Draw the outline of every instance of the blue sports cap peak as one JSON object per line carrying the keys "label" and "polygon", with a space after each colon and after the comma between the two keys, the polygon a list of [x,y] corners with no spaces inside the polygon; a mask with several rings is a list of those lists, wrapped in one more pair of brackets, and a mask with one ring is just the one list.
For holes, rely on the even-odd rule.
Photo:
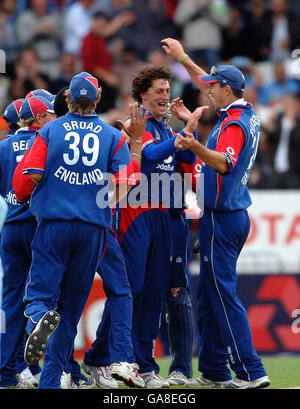
{"label": "blue sports cap peak", "polygon": [[237,90],[244,91],[245,87],[245,78],[243,74],[237,67],[230,65],[222,65],[217,68],[213,66],[209,75],[203,75],[198,77],[200,82],[206,84],[212,83],[219,82],[232,88]]}
{"label": "blue sports cap peak", "polygon": [[70,97],[74,102],[82,104],[81,98],[86,98],[87,104],[89,104],[96,100],[98,93],[98,80],[87,72],[81,72],[73,77],[71,81],[69,89]]}

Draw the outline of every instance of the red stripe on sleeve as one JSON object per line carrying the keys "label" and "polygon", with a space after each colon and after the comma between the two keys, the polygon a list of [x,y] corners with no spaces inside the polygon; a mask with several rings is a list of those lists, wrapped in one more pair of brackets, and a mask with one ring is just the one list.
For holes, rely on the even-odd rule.
{"label": "red stripe on sleeve", "polygon": [[113,175],[113,181],[116,185],[124,183],[128,185],[133,186],[139,183],[140,177],[140,168],[137,162],[132,160],[131,161],[131,162],[121,170]]}
{"label": "red stripe on sleeve", "polygon": [[43,138],[41,138],[38,134],[37,137],[30,150],[24,162],[23,170],[28,169],[32,169],[45,170],[45,166],[47,157],[47,152],[48,148],[46,143]]}
{"label": "red stripe on sleeve", "polygon": [[14,173],[12,181],[12,186],[14,190],[15,194],[17,198],[20,203],[24,203],[29,200],[34,189],[35,185],[35,184],[31,179],[29,175],[24,175],[22,172],[24,164],[25,161],[28,155],[29,151],[26,151],[22,159],[17,166],[14,172]]}
{"label": "red stripe on sleeve", "polygon": [[124,142],[126,139],[125,135],[123,133],[121,137],[121,138],[113,154],[113,156],[115,155],[122,146]]}
{"label": "red stripe on sleeve", "polygon": [[232,164],[232,169],[236,165],[239,155],[242,149],[244,144],[245,138],[244,132],[240,126],[236,124],[231,124],[233,125],[228,125],[226,129],[221,133],[215,151],[221,152],[226,154],[229,159],[230,159]]}
{"label": "red stripe on sleeve", "polygon": [[156,142],[156,141],[151,132],[149,131],[145,131],[142,138],[142,150],[149,144],[155,142]]}

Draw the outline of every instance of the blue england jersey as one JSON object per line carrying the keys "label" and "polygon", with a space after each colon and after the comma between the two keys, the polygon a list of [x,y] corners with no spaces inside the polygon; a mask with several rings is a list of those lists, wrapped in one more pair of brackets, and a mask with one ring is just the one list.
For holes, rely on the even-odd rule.
{"label": "blue england jersey", "polygon": [[[259,118],[249,103],[243,103],[239,104],[234,104],[221,110],[218,122],[208,136],[206,147],[215,151],[222,138],[223,134],[229,126],[235,125],[235,128],[230,128],[232,143],[228,142],[223,151],[227,159],[229,168],[228,173],[220,174],[214,169],[202,162],[201,172],[204,176],[204,207],[224,211],[232,211],[248,208],[252,203],[247,186],[247,182],[255,160],[258,145],[260,126]],[[244,141],[237,158],[234,160],[234,150],[232,147],[235,143],[235,133],[234,129],[241,129],[244,136]]]}
{"label": "blue england jersey", "polygon": [[5,199],[8,205],[8,211],[6,221],[6,223],[30,219],[35,220],[35,219],[29,209],[29,203],[22,204],[18,203],[14,192],[12,188],[12,180],[15,168],[22,158],[27,149],[30,138],[34,136],[37,130],[33,129],[21,128],[22,129],[0,142],[0,193]]}
{"label": "blue england jersey", "polygon": [[[111,226],[111,212],[108,199],[108,182],[110,173],[116,175],[130,163],[130,155],[128,147],[120,131],[100,120],[96,114],[81,116],[76,113],[68,113],[68,114],[46,124],[39,133],[24,164],[23,173],[39,173],[44,175],[35,188],[31,197],[30,208],[35,217],[53,220],[59,219],[66,220],[79,220],[105,227]],[[41,165],[35,160],[41,157]],[[42,150],[37,156],[38,148]]]}

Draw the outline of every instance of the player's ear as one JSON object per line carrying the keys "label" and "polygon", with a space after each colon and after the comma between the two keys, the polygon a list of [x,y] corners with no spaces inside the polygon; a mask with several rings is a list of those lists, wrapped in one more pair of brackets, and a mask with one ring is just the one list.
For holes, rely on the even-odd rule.
{"label": "player's ear", "polygon": [[102,93],[102,89],[100,86],[98,89],[97,99],[99,99],[100,101]]}
{"label": "player's ear", "polygon": [[35,118],[35,122],[39,125],[41,124],[43,115],[39,113],[38,113]]}

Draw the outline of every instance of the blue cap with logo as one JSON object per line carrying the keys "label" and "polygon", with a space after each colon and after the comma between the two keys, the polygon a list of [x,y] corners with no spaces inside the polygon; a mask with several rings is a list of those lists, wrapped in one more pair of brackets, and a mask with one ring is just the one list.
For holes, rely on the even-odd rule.
{"label": "blue cap with logo", "polygon": [[[81,72],[73,77],[70,84],[69,90],[70,94],[70,98],[76,103],[83,105],[87,105],[91,103],[97,99],[98,93],[98,80],[87,72]],[[85,97],[85,101],[80,99]]]}
{"label": "blue cap with logo", "polygon": [[20,111],[22,105],[25,100],[26,99],[21,98],[13,101],[7,106],[3,114],[3,117],[7,123],[9,127],[12,127],[13,125],[18,123],[20,119],[18,115]]}
{"label": "blue cap with logo", "polygon": [[37,115],[46,112],[55,113],[53,104],[48,100],[46,98],[40,97],[28,97],[30,98],[26,98],[22,105],[19,113],[22,120],[26,120],[35,118]]}
{"label": "blue cap with logo", "polygon": [[230,65],[222,65],[217,68],[213,66],[210,73],[211,74],[199,76],[198,78],[201,83],[207,84],[212,83],[219,82],[232,88],[237,90],[244,91],[245,87],[245,78],[243,74],[239,69],[234,66]]}

